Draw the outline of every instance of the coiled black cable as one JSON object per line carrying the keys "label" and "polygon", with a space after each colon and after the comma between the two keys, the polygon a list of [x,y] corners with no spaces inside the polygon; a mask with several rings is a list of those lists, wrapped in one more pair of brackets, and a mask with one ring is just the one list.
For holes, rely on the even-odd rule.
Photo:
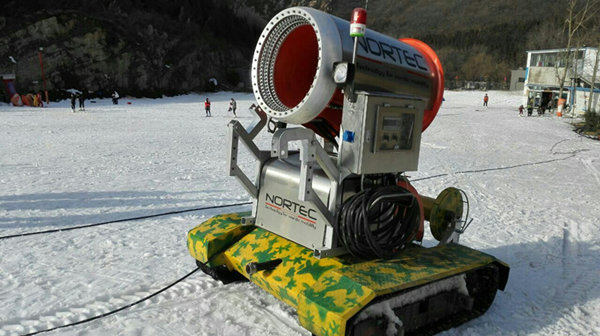
{"label": "coiled black cable", "polygon": [[420,207],[415,195],[405,188],[395,185],[381,186],[368,189],[355,194],[342,205],[338,221],[340,238],[343,244],[352,255],[364,259],[377,258],[390,258],[406,247],[416,236],[420,223]]}

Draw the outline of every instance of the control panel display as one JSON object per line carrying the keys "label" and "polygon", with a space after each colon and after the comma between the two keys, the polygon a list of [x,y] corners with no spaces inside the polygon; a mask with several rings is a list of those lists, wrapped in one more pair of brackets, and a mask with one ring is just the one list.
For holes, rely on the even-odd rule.
{"label": "control panel display", "polygon": [[340,147],[340,153],[338,159],[340,166],[355,174],[375,174],[404,172],[417,170],[421,140],[421,133],[425,104],[424,100],[411,97],[382,93],[359,92],[354,103],[345,98],[341,129],[344,135]]}
{"label": "control panel display", "polygon": [[413,146],[413,136],[416,118],[416,113],[403,109],[399,111],[401,109],[388,108],[380,107],[377,116],[375,133],[376,135],[374,146],[374,152],[385,151],[411,150]]}

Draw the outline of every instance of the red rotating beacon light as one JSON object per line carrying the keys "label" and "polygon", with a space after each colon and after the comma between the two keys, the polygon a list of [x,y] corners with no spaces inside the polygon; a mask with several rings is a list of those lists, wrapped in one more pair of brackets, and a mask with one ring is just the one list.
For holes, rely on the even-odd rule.
{"label": "red rotating beacon light", "polygon": [[362,8],[355,8],[352,12],[350,26],[350,36],[355,37],[361,37],[365,35],[367,19],[367,13],[366,9]]}

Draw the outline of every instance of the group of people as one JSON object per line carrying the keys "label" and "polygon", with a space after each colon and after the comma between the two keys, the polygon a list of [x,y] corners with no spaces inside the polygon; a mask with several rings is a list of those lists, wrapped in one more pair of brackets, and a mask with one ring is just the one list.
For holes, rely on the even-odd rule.
{"label": "group of people", "polygon": [[[552,114],[553,102],[551,99],[545,104],[541,104],[537,105],[537,111],[538,115],[544,115],[546,110],[548,110]],[[534,103],[532,99],[529,99],[527,105],[526,109],[527,111],[527,116],[532,116],[534,108]],[[486,107],[488,106],[489,97],[487,93],[486,93],[483,98],[483,106]],[[519,111],[519,115],[523,115],[525,108],[523,105],[520,105],[518,109]]]}
{"label": "group of people", "polygon": [[[550,113],[552,113],[553,106],[553,102],[554,101],[550,100],[546,103],[548,104],[543,104],[537,105],[537,114],[540,116],[545,114],[546,110]],[[527,108],[527,116],[532,116],[534,108],[534,103],[532,99],[528,100],[526,110]],[[519,107],[519,115],[523,115],[523,113],[525,108],[522,104]]]}
{"label": "group of people", "polygon": [[[71,106],[72,111],[75,112],[76,110],[76,101],[79,100],[79,111],[85,111],[85,101],[86,97],[84,92],[75,94],[77,93],[72,92],[70,96]],[[236,111],[237,109],[237,103],[235,99],[231,97],[229,104],[228,112],[232,112],[234,117],[237,117]],[[207,97],[204,102],[205,108],[206,117],[211,117],[211,101]],[[116,90],[111,94],[113,104],[118,104],[118,100],[120,97]]]}
{"label": "group of people", "polygon": [[[552,114],[553,102],[551,99],[545,104],[541,104],[537,105],[537,111],[538,115],[544,115],[546,110],[548,110]],[[527,111],[527,116],[532,116],[534,108],[534,103],[532,99],[529,99],[527,105],[526,109]],[[486,93],[483,98],[483,106],[486,107],[488,106],[489,97],[487,93]],[[523,115],[525,108],[523,105],[520,105],[518,109],[519,111],[519,115]]]}
{"label": "group of people", "polygon": [[76,112],[76,100],[80,101],[79,102],[79,110],[81,111],[85,111],[85,91],[80,93],[76,94],[72,92],[70,98],[71,102],[71,106],[72,112]]}
{"label": "group of people", "polygon": [[[70,97],[71,106],[72,112],[76,112],[76,104],[78,100],[79,106],[79,111],[85,111],[86,90],[81,91],[83,92],[71,92]],[[116,90],[111,94],[111,96],[113,104],[118,104],[118,101],[120,97]]]}
{"label": "group of people", "polygon": [[[237,117],[236,111],[237,109],[237,103],[234,98],[231,98],[229,104],[228,112],[232,112],[234,116],[234,118]],[[207,99],[206,97],[204,104],[205,105],[205,109],[206,117],[208,117],[212,116],[211,113],[211,102],[208,97]]]}
{"label": "group of people", "polygon": [[34,95],[33,96],[33,106],[36,107],[44,107],[42,96],[41,92],[39,92]]}

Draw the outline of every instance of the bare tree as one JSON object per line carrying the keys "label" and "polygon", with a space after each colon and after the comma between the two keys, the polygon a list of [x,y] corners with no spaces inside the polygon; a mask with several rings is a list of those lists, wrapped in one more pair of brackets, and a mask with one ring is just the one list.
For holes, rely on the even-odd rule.
{"label": "bare tree", "polygon": [[[590,91],[587,104],[587,112],[592,111],[592,104],[596,79],[597,74],[600,61],[600,43],[599,43],[597,52],[596,52],[592,74]],[[600,112],[600,111],[596,111],[596,112]]]}
{"label": "bare tree", "polygon": [[[559,81],[559,98],[561,98],[564,90],[564,83],[571,67],[571,59],[573,55],[571,48],[576,43],[575,40],[577,35],[580,31],[585,29],[585,25],[590,19],[594,19],[600,10],[600,0],[569,0],[567,11],[567,16],[565,20],[564,30],[567,34],[567,44],[563,59],[564,68],[561,69],[557,67],[559,71],[558,77]],[[577,52],[575,52],[575,57],[577,57]]]}

